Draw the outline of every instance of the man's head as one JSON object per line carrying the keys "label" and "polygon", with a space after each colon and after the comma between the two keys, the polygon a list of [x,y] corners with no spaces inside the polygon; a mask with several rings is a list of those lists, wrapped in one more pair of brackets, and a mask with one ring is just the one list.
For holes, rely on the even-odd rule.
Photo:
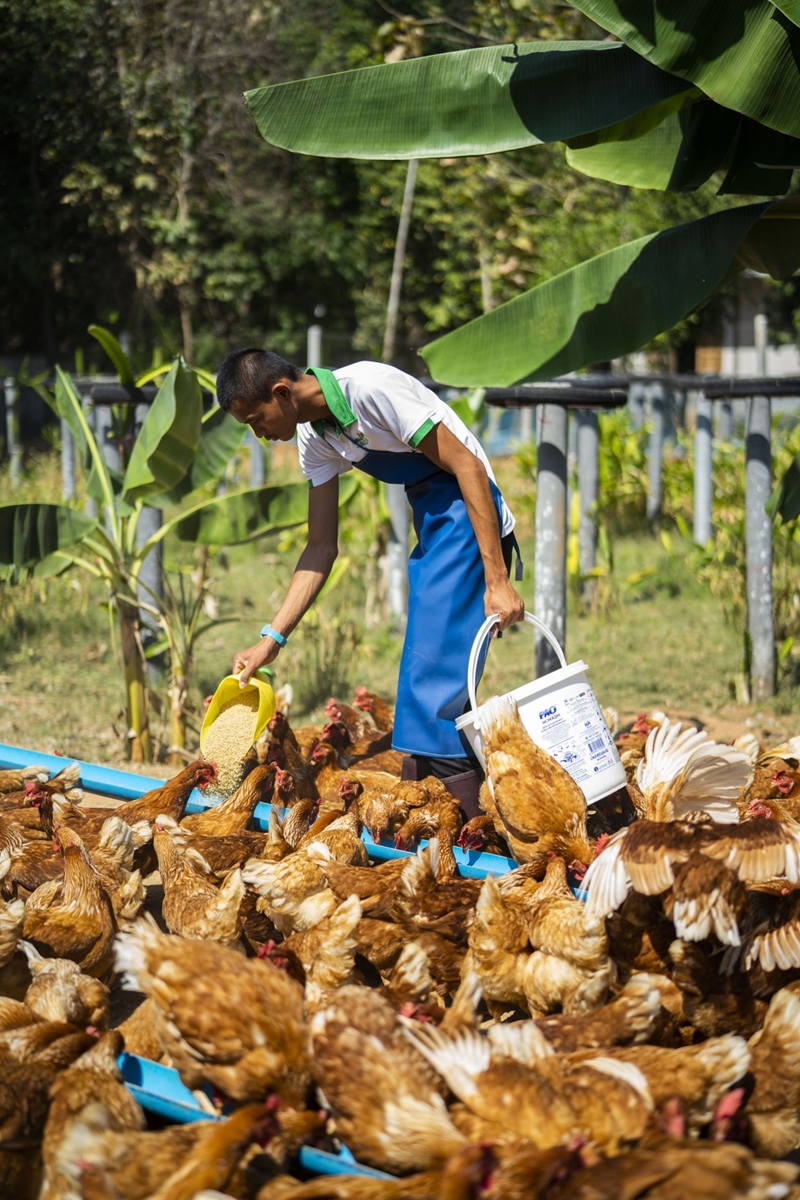
{"label": "man's head", "polygon": [[296,431],[297,414],[293,399],[293,384],[301,379],[301,371],[274,352],[255,348],[248,348],[231,352],[222,363],[217,376],[217,396],[221,408],[229,412],[239,421],[250,425],[257,436],[274,440],[290,440]]}

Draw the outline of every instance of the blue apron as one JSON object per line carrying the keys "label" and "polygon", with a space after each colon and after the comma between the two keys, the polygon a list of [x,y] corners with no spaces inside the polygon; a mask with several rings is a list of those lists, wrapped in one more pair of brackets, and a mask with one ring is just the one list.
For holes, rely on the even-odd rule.
{"label": "blue apron", "polygon": [[[468,708],[467,665],[474,638],[484,619],[485,574],[477,540],[456,478],[438,467],[423,454],[369,451],[352,466],[386,483],[403,484],[411,506],[418,544],[408,560],[409,592],[407,628],[399,671],[393,747],[400,752],[431,758],[463,759],[468,752],[453,722]],[[500,524],[502,520],[502,498],[496,485],[489,480]]]}

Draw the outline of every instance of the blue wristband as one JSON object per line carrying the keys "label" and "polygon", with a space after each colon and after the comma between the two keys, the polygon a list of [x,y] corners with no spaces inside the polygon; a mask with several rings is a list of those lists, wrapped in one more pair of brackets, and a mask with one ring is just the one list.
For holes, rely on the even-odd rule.
{"label": "blue wristband", "polygon": [[261,637],[268,636],[272,638],[280,647],[285,647],[287,643],[287,638],[276,630],[271,625],[267,624],[262,627],[260,634]]}

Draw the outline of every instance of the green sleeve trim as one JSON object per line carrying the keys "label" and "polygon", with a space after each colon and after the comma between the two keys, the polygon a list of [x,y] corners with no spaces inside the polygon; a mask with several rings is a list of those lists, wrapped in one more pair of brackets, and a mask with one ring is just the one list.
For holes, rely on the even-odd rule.
{"label": "green sleeve trim", "polygon": [[421,441],[434,427],[437,422],[430,418],[428,418],[413,435],[408,442],[411,447],[416,449]]}
{"label": "green sleeve trim", "polygon": [[308,488],[311,489],[315,486],[314,485],[313,480],[309,479],[308,482]]}

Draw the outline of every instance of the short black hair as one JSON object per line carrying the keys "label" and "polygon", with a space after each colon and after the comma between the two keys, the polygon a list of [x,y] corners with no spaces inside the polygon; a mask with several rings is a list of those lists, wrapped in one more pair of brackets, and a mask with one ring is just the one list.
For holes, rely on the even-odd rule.
{"label": "short black hair", "polygon": [[217,399],[222,410],[229,411],[233,403],[238,400],[248,407],[262,400],[267,400],[273,385],[284,377],[296,382],[301,374],[298,368],[273,351],[256,348],[246,348],[234,351],[227,355],[219,369],[216,382]]}

